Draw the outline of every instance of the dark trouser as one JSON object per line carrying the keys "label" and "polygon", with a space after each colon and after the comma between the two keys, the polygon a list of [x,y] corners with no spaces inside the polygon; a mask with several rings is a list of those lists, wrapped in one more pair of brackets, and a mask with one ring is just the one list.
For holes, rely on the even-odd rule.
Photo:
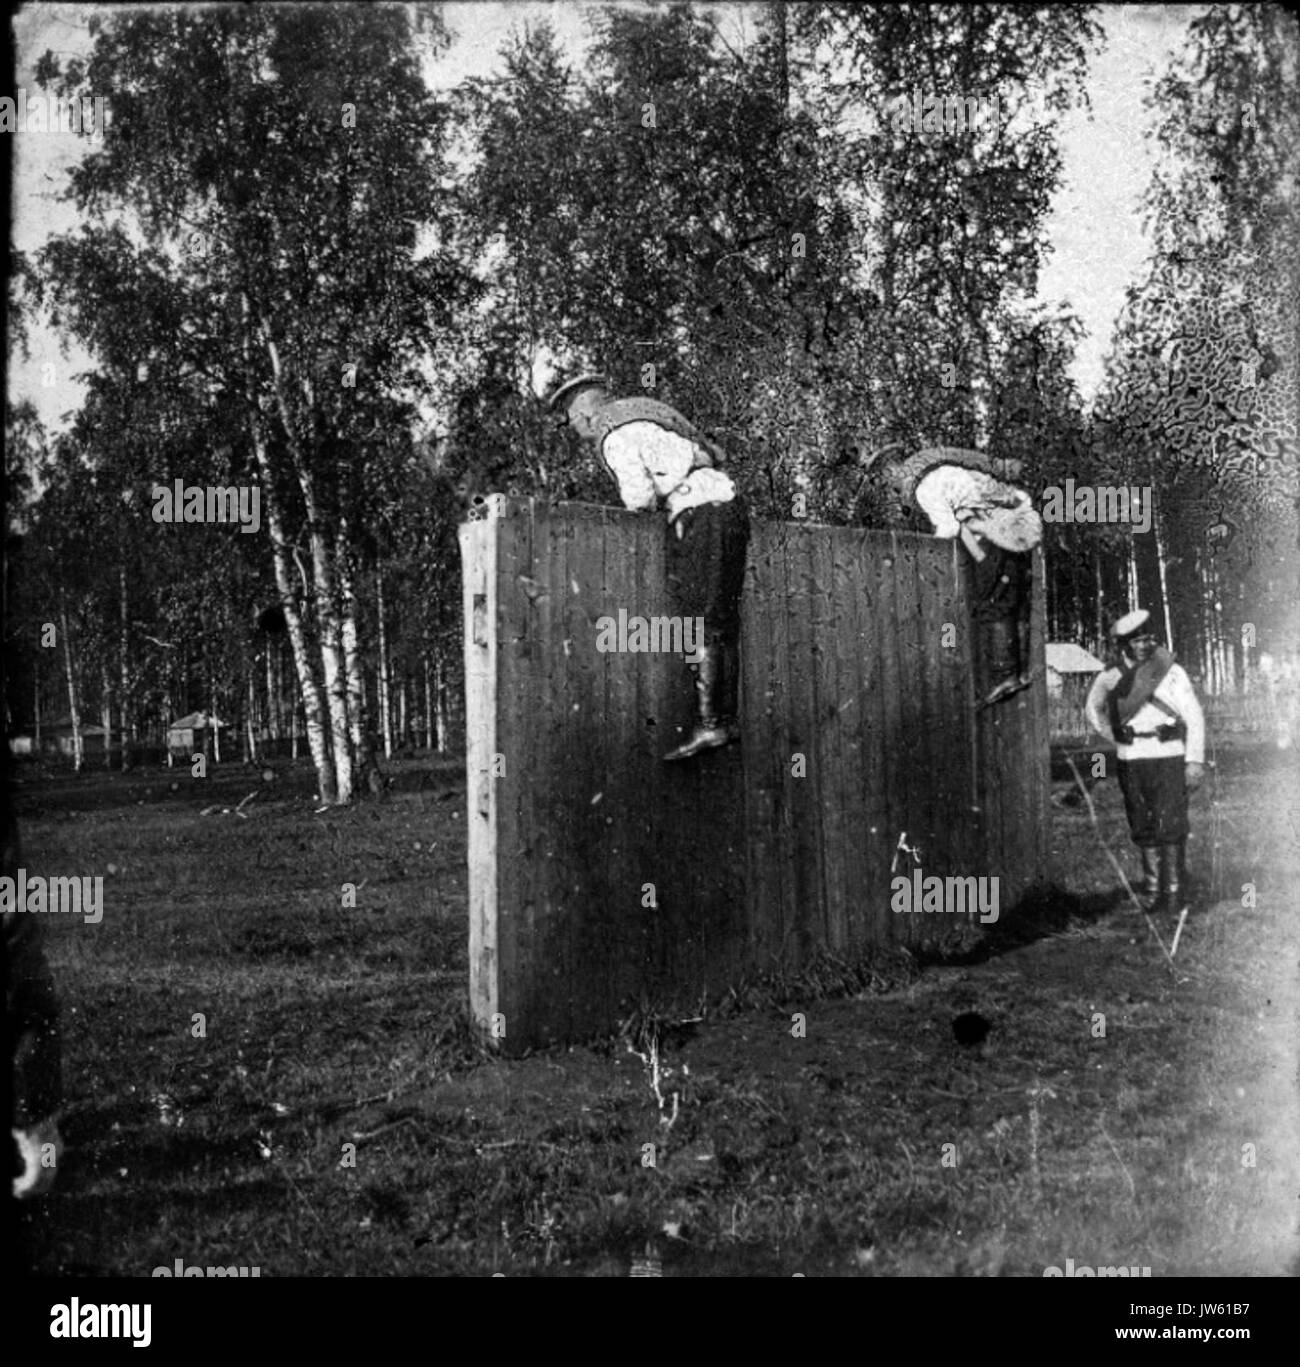
{"label": "dark trouser", "polygon": [[1188,833],[1188,803],[1185,776],[1185,755],[1169,757],[1117,762],[1118,776],[1133,840],[1138,845],[1144,847],[1178,844],[1186,840]]}
{"label": "dark trouser", "polygon": [[671,760],[685,758],[703,748],[738,739],[740,601],[743,588],[749,532],[748,511],[739,494],[731,501],[686,509],[668,529],[667,578],[674,614],[703,621],[703,633],[695,659],[689,662],[698,717],[690,740],[664,757]]}
{"label": "dark trouser", "polygon": [[984,560],[975,562],[973,579],[974,601],[971,611],[975,621],[982,623],[1005,619],[1015,622],[1027,617],[1032,590],[1033,570],[1033,552],[1014,552],[985,541],[981,547],[985,552]]}
{"label": "dark trouser", "polygon": [[984,559],[974,561],[972,583],[972,616],[978,640],[980,691],[986,694],[987,703],[1027,685],[1030,673],[1030,612],[1033,574],[1033,552],[1013,552],[984,541]]}
{"label": "dark trouser", "polygon": [[737,641],[740,622],[740,601],[743,590],[749,532],[748,511],[739,493],[729,503],[706,504],[684,510],[668,530],[667,555],[667,583],[675,615],[703,618],[705,644]]}

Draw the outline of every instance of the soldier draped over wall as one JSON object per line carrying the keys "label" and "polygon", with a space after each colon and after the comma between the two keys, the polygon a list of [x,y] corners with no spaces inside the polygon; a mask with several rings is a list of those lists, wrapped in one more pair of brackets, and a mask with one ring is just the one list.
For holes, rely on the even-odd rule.
{"label": "soldier draped over wall", "polygon": [[591,441],[618,486],[623,505],[633,511],[667,508],[667,581],[674,612],[682,617],[703,619],[704,631],[697,662],[688,664],[693,676],[696,716],[691,737],[663,757],[675,761],[739,740],[738,713],[740,603],[750,526],[746,506],[733,481],[718,467],[724,459],[722,451],[673,408],[649,397],[613,398],[603,375],[583,374],[562,384],[549,395],[548,409],[586,441]]}
{"label": "soldier draped over wall", "polygon": [[1031,681],[1030,632],[1034,549],[1042,538],[1042,525],[1027,493],[1010,482],[1020,478],[1022,464],[1016,459],[990,457],[966,448],[933,447],[900,460],[891,460],[882,470],[883,477],[906,506],[915,503],[930,519],[935,537],[960,538],[974,562],[972,617],[976,626],[984,678],[979,685],[985,705],[996,703],[1028,686]]}
{"label": "soldier draped over wall", "polygon": [[1136,610],[1114,623],[1110,633],[1122,656],[1122,665],[1106,669],[1094,682],[1084,707],[1091,728],[1116,744],[1118,776],[1133,840],[1142,854],[1144,900],[1149,910],[1178,911],[1186,904],[1185,847],[1189,829],[1187,793],[1202,783],[1205,733],[1203,714],[1190,681],[1169,650],[1159,643],[1147,610]]}

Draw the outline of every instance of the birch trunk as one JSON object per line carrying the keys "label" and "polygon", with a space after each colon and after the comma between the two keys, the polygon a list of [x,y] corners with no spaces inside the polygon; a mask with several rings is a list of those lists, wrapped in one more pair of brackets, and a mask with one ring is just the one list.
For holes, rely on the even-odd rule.
{"label": "birch trunk", "polygon": [[[275,482],[253,379],[252,340],[253,308],[247,293],[241,293],[241,305],[245,328],[242,339],[246,374],[246,397],[255,461],[259,472],[272,550],[273,568],[288,631],[302,699],[307,736],[323,803],[337,801],[338,780],[335,756],[331,754],[325,724],[325,706],[309,654],[302,618],[294,601],[289,563],[289,549],[275,492]],[[291,452],[297,452],[297,441],[282,390],[278,358],[272,343],[270,347],[276,393]],[[261,331],[269,344],[269,331],[262,322]],[[295,725],[293,751],[297,758],[297,733]]]}
{"label": "birch trunk", "polygon": [[129,606],[126,567],[124,562],[119,571],[120,605],[120,696],[119,709],[121,756],[121,768],[124,773],[130,769],[130,742],[133,730],[130,715],[129,632]]}
{"label": "birch trunk", "polygon": [[246,731],[247,747],[246,756],[247,762],[256,764],[257,760],[257,752],[255,722],[256,692],[254,678],[254,670],[250,669],[247,678],[246,701]]}
{"label": "birch trunk", "polygon": [[430,750],[434,749],[434,735],[433,702],[430,673],[430,663],[427,653],[423,657],[424,672],[425,730],[425,749]]}
{"label": "birch trunk", "polygon": [[350,552],[347,543],[347,521],[340,516],[337,526],[335,545],[335,562],[337,567],[340,596],[340,622],[344,664],[346,672],[346,698],[351,752],[358,772],[373,790],[377,778],[365,727],[365,691],[357,628],[357,604]]}
{"label": "birch trunk", "polygon": [[218,725],[218,714],[216,710],[216,701],[210,681],[209,686],[209,729],[212,735],[213,757],[214,763],[221,764],[220,735],[220,729]]}
{"label": "birch trunk", "polygon": [[322,793],[322,800],[341,805],[351,802],[354,790],[354,765],[357,757],[350,727],[343,619],[337,575],[315,485],[289,404],[279,352],[267,318],[259,315],[258,324],[271,365],[272,386],[291,463],[303,498],[310,548],[319,645],[328,711],[333,763],[333,796]]}
{"label": "birch trunk", "polygon": [[437,710],[437,751],[442,754],[448,750],[449,722],[449,702],[443,663],[440,651],[435,658],[435,691]]}
{"label": "birch trunk", "polygon": [[64,654],[71,723],[73,730],[74,771],[79,772],[82,766],[82,741],[79,710],[78,706],[66,608],[61,608],[61,628],[63,636]]}
{"label": "birch trunk", "polygon": [[1094,541],[1093,558],[1095,589],[1096,623],[1096,638],[1099,650],[1103,648],[1107,639],[1104,618],[1104,589],[1099,546]]}
{"label": "birch trunk", "polygon": [[1172,631],[1172,623],[1170,609],[1165,548],[1159,511],[1159,504],[1154,493],[1150,495],[1153,503],[1152,516],[1154,529],[1166,647],[1172,651],[1175,647]]}
{"label": "birch trunk", "polygon": [[101,724],[104,734],[103,748],[104,752],[104,768],[111,768],[111,746],[112,724],[111,693],[109,687],[107,666],[101,672]]}
{"label": "birch trunk", "polygon": [[[271,470],[265,442],[260,432],[255,429],[253,439],[254,455],[261,478],[263,501],[271,543],[274,575],[284,613],[299,686],[302,696],[308,744],[318,779],[322,802],[333,802],[337,791],[336,778],[328,742],[324,704],[311,662],[302,618],[294,598],[288,551],[277,501],[274,496]],[[298,734],[294,709],[293,758],[298,756]]]}
{"label": "birch trunk", "polygon": [[391,760],[393,745],[391,719],[390,677],[387,648],[382,564],[378,564],[376,570],[376,591],[378,626],[379,669],[378,674],[378,689],[381,730],[385,759]]}
{"label": "birch trunk", "polygon": [[270,738],[277,742],[280,738],[278,686],[274,664],[279,654],[278,641],[273,644],[268,644],[266,655],[266,725]]}

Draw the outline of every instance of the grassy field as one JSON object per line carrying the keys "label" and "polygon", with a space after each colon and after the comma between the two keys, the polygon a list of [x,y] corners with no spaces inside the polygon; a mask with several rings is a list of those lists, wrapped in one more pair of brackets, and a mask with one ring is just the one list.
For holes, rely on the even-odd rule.
{"label": "grassy field", "polygon": [[[1201,896],[1170,962],[1173,925],[1127,909],[1086,808],[1055,805],[1051,877],[1057,888],[961,962],[917,964],[891,990],[834,999],[774,998],[720,1015],[659,1057],[661,1111],[647,1062],[620,1039],[501,1063],[482,1054],[466,1019],[466,897],[463,766],[450,760],[399,763],[386,801],[318,812],[309,770],[281,767],[273,781],[233,764],[200,781],[181,769],[118,774],[21,771],[17,797],[28,871],[105,875],[105,913],[99,926],[49,917],[50,954],[64,1003],[67,1155],[54,1194],[26,1216],[32,1263],[43,1274],[147,1276],[160,1263],[260,1266],[261,1275],[627,1275],[635,1263],[673,1275],[1030,1275],[1074,1263],[1149,1266],[1153,1275],[1295,1271],[1297,874],[1300,870],[1300,805],[1287,752],[1228,753],[1193,806],[1192,866]],[[1094,789],[1101,838],[1133,868],[1118,791],[1112,781]],[[983,1046],[959,1047],[950,1023],[971,1008],[994,1022]],[[792,1036],[792,1013],[806,1013],[807,1037]],[[342,884],[358,886],[356,908],[342,906]]]}

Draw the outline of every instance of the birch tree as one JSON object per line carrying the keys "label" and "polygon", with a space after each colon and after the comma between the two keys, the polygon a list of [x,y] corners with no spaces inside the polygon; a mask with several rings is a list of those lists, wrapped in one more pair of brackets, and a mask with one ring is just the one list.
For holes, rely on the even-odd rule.
{"label": "birch tree", "polygon": [[[39,300],[107,366],[148,367],[152,385],[202,419],[227,452],[230,482],[259,486],[264,538],[290,637],[322,798],[347,802],[364,759],[360,637],[352,555],[357,526],[348,503],[375,470],[400,483],[414,463],[390,460],[393,433],[409,433],[446,339],[463,278],[445,251],[440,220],[450,190],[443,157],[447,113],[422,82],[408,11],[387,5],[159,11],[91,19],[97,42],[89,59],[60,65],[50,53],[37,66],[39,84],[69,98],[90,90],[113,89],[113,132],[72,173],[69,192],[84,228],[45,247],[32,283]],[[447,42],[436,12],[421,10],[423,45],[437,50]]]}

